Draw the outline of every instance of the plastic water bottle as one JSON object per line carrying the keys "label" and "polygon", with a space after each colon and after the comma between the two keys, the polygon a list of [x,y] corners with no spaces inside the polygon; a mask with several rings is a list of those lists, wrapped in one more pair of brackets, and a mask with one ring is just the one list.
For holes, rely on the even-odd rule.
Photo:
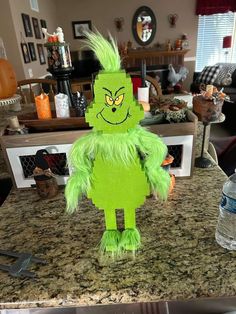
{"label": "plastic water bottle", "polygon": [[215,237],[218,244],[227,249],[232,250],[236,250],[236,173],[232,174],[223,185],[222,197],[221,202],[219,208],[220,212],[219,214]]}

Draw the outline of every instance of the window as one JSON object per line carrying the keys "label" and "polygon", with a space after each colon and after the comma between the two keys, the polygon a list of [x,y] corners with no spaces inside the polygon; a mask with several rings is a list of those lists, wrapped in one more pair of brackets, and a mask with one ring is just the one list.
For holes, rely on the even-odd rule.
{"label": "window", "polygon": [[[218,62],[229,62],[236,63],[236,50],[234,47],[236,43],[235,37],[236,13],[230,12],[226,13],[215,14],[209,15],[199,16],[198,32],[197,41],[196,64],[196,71],[202,71],[203,67],[209,65],[213,65]],[[231,49],[229,49],[228,54],[225,54],[226,50],[222,48],[223,42],[223,38],[226,36],[232,36],[232,40]]]}

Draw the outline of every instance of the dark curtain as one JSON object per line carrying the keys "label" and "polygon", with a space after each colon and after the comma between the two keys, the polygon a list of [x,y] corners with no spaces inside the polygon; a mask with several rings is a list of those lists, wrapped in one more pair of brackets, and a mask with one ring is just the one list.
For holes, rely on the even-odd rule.
{"label": "dark curtain", "polygon": [[236,12],[236,0],[197,0],[196,7],[196,14],[199,15],[208,15],[220,13],[226,13],[230,11],[235,12]]}

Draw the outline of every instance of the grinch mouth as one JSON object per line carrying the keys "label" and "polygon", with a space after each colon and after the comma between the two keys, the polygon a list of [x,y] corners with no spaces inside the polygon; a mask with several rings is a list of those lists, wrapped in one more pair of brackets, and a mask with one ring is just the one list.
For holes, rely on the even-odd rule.
{"label": "grinch mouth", "polygon": [[122,121],[118,122],[112,122],[106,119],[102,114],[102,113],[104,109],[97,114],[97,119],[100,114],[102,118],[105,122],[106,122],[113,125],[118,125],[124,123],[127,119],[127,118],[131,116],[129,112],[129,108],[128,107],[127,113],[125,117]]}

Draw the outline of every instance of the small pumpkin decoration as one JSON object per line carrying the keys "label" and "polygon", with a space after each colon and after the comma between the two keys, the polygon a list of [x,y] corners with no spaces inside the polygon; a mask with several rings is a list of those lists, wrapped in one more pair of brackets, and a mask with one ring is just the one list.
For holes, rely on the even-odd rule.
{"label": "small pumpkin decoration", "polygon": [[17,88],[17,84],[16,75],[14,70],[12,66],[7,59],[0,58],[0,99],[3,99],[11,97],[16,93]]}

